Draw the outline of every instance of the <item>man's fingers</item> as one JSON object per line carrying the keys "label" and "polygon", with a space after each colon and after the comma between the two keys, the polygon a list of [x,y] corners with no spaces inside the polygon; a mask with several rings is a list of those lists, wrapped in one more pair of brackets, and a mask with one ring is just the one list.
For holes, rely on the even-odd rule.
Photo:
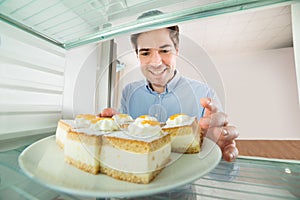
{"label": "man's fingers", "polygon": [[224,140],[235,140],[239,135],[239,133],[236,127],[234,126],[223,126],[225,127],[220,127],[221,131],[220,129],[221,133],[221,138],[219,139]]}
{"label": "man's fingers", "polygon": [[209,116],[202,117],[199,121],[200,127],[203,129],[207,129],[215,127],[222,127],[227,125],[228,123],[228,117],[225,113],[219,112],[218,113],[214,113]]}
{"label": "man's fingers", "polygon": [[210,138],[211,140],[215,142],[223,149],[226,145],[230,144],[239,136],[239,132],[237,131],[236,127],[232,126],[226,126],[222,127],[215,127],[208,129],[206,133],[206,137]]}
{"label": "man's fingers", "polygon": [[206,133],[206,137],[207,137],[216,142],[225,140],[229,140],[229,141],[233,140],[238,137],[239,134],[234,126],[226,126],[222,127],[213,127],[208,129]]}
{"label": "man's fingers", "polygon": [[207,131],[205,136],[218,144],[219,147],[221,148],[223,156],[223,159],[230,162],[236,159],[238,155],[238,150],[236,147],[236,145],[234,139],[238,137],[239,134],[235,126],[226,126],[224,127],[217,127],[209,128]]}
{"label": "man's fingers", "polygon": [[111,108],[106,108],[102,110],[102,111],[99,115],[99,117],[111,117],[116,114],[118,114],[118,113],[115,109]]}
{"label": "man's fingers", "polygon": [[226,146],[224,148],[222,152],[222,155],[223,159],[229,162],[233,161],[234,160],[238,157],[238,153],[239,153],[237,148],[236,147],[235,141],[233,141],[233,143]]}
{"label": "man's fingers", "polygon": [[205,116],[209,115],[213,113],[217,113],[219,110],[219,109],[216,104],[215,104],[211,98],[201,98],[200,101],[200,103],[205,110],[204,116]]}

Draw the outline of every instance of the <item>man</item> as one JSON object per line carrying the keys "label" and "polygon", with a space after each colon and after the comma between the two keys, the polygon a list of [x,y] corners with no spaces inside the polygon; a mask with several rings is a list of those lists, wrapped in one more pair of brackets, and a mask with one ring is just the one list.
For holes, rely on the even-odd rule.
{"label": "man", "polygon": [[[235,126],[229,125],[228,118],[222,110],[216,94],[207,84],[184,77],[176,69],[176,60],[179,50],[179,30],[178,25],[131,35],[131,41],[140,64],[141,70],[147,81],[139,81],[128,84],[124,89],[122,93],[121,106],[121,112],[128,114],[135,118],[141,115],[149,114],[156,117],[161,121],[165,121],[169,116],[179,113],[183,113],[192,116],[196,116],[199,120],[199,125],[204,132],[205,136],[215,141],[221,148],[224,160],[228,161],[232,161],[238,156],[238,150],[234,141],[238,136],[238,132]],[[111,109],[104,109],[100,115],[103,116],[111,116],[118,111]],[[160,14],[160,11],[150,11],[139,18],[155,14]]]}

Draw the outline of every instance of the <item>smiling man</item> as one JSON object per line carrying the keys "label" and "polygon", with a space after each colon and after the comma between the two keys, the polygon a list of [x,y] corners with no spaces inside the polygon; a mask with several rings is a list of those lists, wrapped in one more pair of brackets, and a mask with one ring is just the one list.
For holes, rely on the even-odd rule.
{"label": "smiling man", "polygon": [[[131,41],[136,53],[142,72],[146,80],[135,81],[126,85],[122,92],[121,105],[120,112],[128,114],[134,118],[147,114],[156,117],[159,121],[164,122],[172,115],[182,113],[192,116],[196,116],[199,121],[199,125],[204,132],[205,136],[215,141],[220,147],[223,154],[223,158],[227,161],[232,161],[238,156],[238,149],[236,148],[235,139],[239,134],[235,126],[229,125],[227,114],[223,112],[216,94],[214,90],[205,83],[185,77],[176,70],[176,61],[179,51],[179,29],[177,25],[164,28],[135,34],[131,35]],[[100,116],[110,116],[117,112],[112,109],[104,109]],[[141,16],[142,17],[162,13],[158,11],[151,11]]]}
{"label": "smiling man", "polygon": [[[165,29],[160,29],[141,34],[137,39],[137,46],[138,58],[140,62],[141,70],[143,74],[151,84],[152,89],[158,93],[162,93],[165,91],[165,87],[170,80],[174,77],[175,71],[176,61],[176,57],[178,54],[178,49],[176,49],[169,35],[169,30]],[[151,40],[148,39],[151,38]]]}

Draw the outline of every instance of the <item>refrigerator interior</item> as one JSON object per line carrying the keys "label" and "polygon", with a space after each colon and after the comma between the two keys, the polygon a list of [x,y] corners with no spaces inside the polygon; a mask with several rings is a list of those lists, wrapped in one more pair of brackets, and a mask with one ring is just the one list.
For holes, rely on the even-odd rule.
{"label": "refrigerator interior", "polygon": [[[168,0],[141,1],[133,0],[82,0],[76,1],[66,0],[62,1],[44,0],[0,0],[0,164],[0,199],[94,199],[61,193],[44,186],[25,176],[19,167],[18,158],[25,146],[54,133],[59,119],[69,119],[80,113],[97,113],[103,108],[109,106],[118,107],[122,86],[134,79],[140,78],[137,62],[128,39],[130,33],[157,28],[176,23],[180,24],[182,36],[182,59],[178,61],[180,72],[195,78],[202,78],[215,86],[219,93],[223,93],[222,101],[225,109],[241,132],[240,138],[281,139],[299,139],[300,120],[298,96],[299,92],[300,62],[300,6],[299,1],[277,0],[231,0],[227,1],[213,0],[198,1]],[[300,195],[294,195],[299,184],[299,173],[290,181],[291,172],[299,170],[299,164],[279,161],[255,160],[239,158],[233,164],[222,161],[213,171],[191,185],[197,187],[198,198],[217,199],[234,198],[295,199]],[[201,77],[181,66],[188,60],[195,64],[199,59],[189,53],[191,45],[200,46],[209,56],[221,85],[205,74]],[[265,36],[262,40],[268,42],[269,46],[264,45],[256,38],[252,38],[254,31],[240,32],[232,37],[222,37],[217,34],[228,32],[237,33],[240,25],[246,28],[260,27],[261,34]],[[159,9],[165,12],[163,16],[137,21],[136,17],[146,10]],[[273,18],[278,24],[270,30],[264,26],[268,18]],[[286,27],[278,28],[279,21]],[[296,185],[287,186],[288,182]],[[134,69],[136,73],[129,73]],[[292,188],[292,192],[287,191]]]}
{"label": "refrigerator interior", "polygon": [[[0,141],[2,149],[11,148],[5,145],[16,145],[30,142],[54,133],[59,119],[71,118],[80,113],[96,113],[107,106],[118,107],[121,89],[132,76],[128,76],[129,66],[138,67],[128,39],[129,35],[134,32],[153,29],[176,23],[180,25],[182,32],[182,40],[192,41],[185,46],[182,42],[182,67],[189,59],[192,64],[198,62],[190,52],[190,45],[196,45],[208,54],[209,60],[215,67],[213,74],[201,74],[195,78],[201,78],[214,86],[220,95],[225,109],[241,130],[241,138],[299,138],[299,109],[297,83],[299,60],[299,50],[299,24],[299,3],[292,1],[193,1],[186,2],[150,1],[98,1],[58,1],[0,1],[1,24],[0,29],[0,55],[1,61],[0,98]],[[269,46],[264,46],[260,43],[254,44],[255,38],[251,40],[254,31],[242,32],[228,38],[215,34],[226,31],[237,32],[238,23],[247,28],[260,26],[265,31],[265,37],[277,38],[266,33],[277,31],[278,40],[269,41]],[[145,11],[158,8],[166,13],[161,16],[143,20],[136,20],[137,16]],[[275,27],[268,29],[262,24],[268,18],[270,22],[282,20],[286,30]],[[185,74],[192,76],[196,74],[184,67],[178,69]],[[288,96],[289,105],[285,107],[281,105],[287,100],[282,96]],[[216,83],[211,75],[218,75],[218,80]],[[139,70],[136,70],[136,78],[140,78]],[[265,20],[254,16],[265,15]],[[240,34],[239,44],[234,40]],[[272,77],[267,79],[269,84],[264,83],[265,77]],[[253,119],[258,128],[251,125]],[[259,79],[258,85],[252,83]],[[236,24],[229,24],[236,19]],[[271,68],[276,63],[277,69]],[[199,32],[193,31],[195,26]],[[239,73],[241,76],[232,76]],[[122,70],[122,66],[128,67]]]}

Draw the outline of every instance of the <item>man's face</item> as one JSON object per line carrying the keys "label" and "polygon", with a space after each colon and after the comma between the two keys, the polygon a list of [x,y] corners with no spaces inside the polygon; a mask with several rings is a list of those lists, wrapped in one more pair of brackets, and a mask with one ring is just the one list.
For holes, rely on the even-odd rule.
{"label": "man's face", "polygon": [[176,65],[176,59],[178,52],[170,38],[169,31],[168,29],[159,29],[157,30],[151,31],[143,33],[137,38],[138,57],[141,67],[142,72],[149,82],[151,83],[153,87],[165,87],[169,80],[171,80],[174,74],[175,69]]}

